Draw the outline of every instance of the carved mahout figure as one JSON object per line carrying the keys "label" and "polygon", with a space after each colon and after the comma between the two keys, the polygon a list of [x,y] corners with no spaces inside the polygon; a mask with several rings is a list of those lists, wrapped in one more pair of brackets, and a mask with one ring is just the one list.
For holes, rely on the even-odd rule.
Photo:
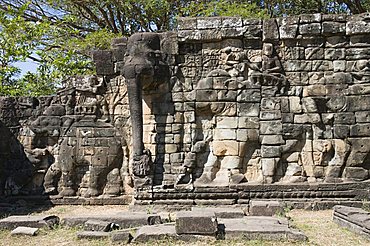
{"label": "carved mahout figure", "polygon": [[[49,194],[58,194],[61,196],[73,196],[78,195],[88,197],[101,195],[104,190],[109,194],[119,195],[108,187],[105,189],[108,181],[115,183],[114,186],[122,183],[120,179],[113,180],[116,173],[111,170],[118,170],[122,167],[123,151],[119,132],[112,125],[107,122],[107,113],[103,111],[104,105],[106,101],[103,97],[103,93],[100,91],[102,84],[97,77],[90,76],[82,79],[82,85],[76,85],[76,93],[69,94],[77,97],[74,99],[69,99],[77,102],[75,109],[75,114],[67,117],[72,120],[64,121],[62,138],[59,139],[55,163],[50,166],[45,176],[44,182],[45,192]],[[115,191],[120,189],[115,187]],[[109,174],[109,180],[107,180]]]}
{"label": "carved mahout figure", "polygon": [[152,165],[151,154],[149,150],[144,149],[143,138],[143,131],[142,90],[155,87],[157,80],[166,77],[165,66],[161,61],[160,44],[160,38],[158,34],[152,33],[137,33],[128,38],[127,52],[122,71],[121,71],[127,82],[127,90],[129,102],[129,106],[132,124],[132,153],[131,158],[134,177],[135,175],[135,188],[153,183],[150,177],[152,170]]}

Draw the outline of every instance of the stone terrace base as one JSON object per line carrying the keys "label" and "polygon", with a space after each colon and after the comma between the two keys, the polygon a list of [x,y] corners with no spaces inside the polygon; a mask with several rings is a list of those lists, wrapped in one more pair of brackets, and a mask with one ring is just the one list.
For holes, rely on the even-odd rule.
{"label": "stone terrace base", "polygon": [[1,208],[5,208],[9,206],[17,204],[21,206],[24,204],[43,205],[103,205],[127,205],[131,203],[133,199],[133,195],[123,195],[125,196],[113,197],[96,197],[92,198],[72,197],[64,197],[62,198],[58,196],[22,196],[0,197],[0,211],[1,213]]}
{"label": "stone terrace base", "polygon": [[248,205],[251,200],[276,200],[284,202],[295,208],[324,209],[332,208],[335,205],[361,206],[365,200],[370,198],[370,182],[363,182],[361,183],[340,183],[296,184],[285,185],[281,184],[261,185],[244,184],[227,187],[207,187],[195,188],[191,191],[184,191],[173,189],[155,189],[151,192],[146,191],[137,193],[135,199],[135,205],[151,205],[168,206],[168,208],[173,210],[177,207],[180,209],[186,206],[200,205],[203,206]]}
{"label": "stone terrace base", "polygon": [[138,205],[157,205],[163,207],[168,207],[169,210],[177,210],[196,205],[201,206],[223,206],[248,205],[253,200],[274,200],[283,202],[294,208],[319,209],[326,209],[331,208],[336,205],[343,205],[359,207],[363,205],[364,201],[370,200],[370,182],[362,182],[360,183],[332,183],[302,184],[292,184],[288,185],[280,184],[259,185],[246,184],[227,187],[203,187],[195,188],[190,191],[166,188],[164,189],[155,187],[153,190],[139,191],[134,196],[128,195],[117,197],[101,197],[93,198],[67,197],[61,198],[57,196],[24,196],[0,197],[0,212],[4,209],[15,204],[22,204],[51,205],[129,205],[134,199],[134,204],[133,209],[141,210]]}

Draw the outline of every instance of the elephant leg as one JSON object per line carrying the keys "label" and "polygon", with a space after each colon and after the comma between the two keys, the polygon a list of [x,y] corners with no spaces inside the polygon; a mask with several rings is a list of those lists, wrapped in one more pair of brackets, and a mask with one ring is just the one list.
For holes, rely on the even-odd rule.
{"label": "elephant leg", "polygon": [[72,172],[62,172],[61,179],[61,190],[58,194],[64,197],[65,196],[74,196],[76,195],[76,191],[73,187],[73,181],[71,176],[73,175]]}
{"label": "elephant leg", "polygon": [[100,169],[93,166],[92,166],[90,170],[90,176],[88,184],[88,188],[84,195],[86,197],[94,197],[99,195],[100,193],[98,187],[99,183],[99,179],[100,173],[104,170],[100,170]]}
{"label": "elephant leg", "polygon": [[58,163],[55,163],[51,165],[47,171],[44,178],[44,189],[46,194],[53,194],[57,193],[57,182],[60,178],[61,172]]}
{"label": "elephant leg", "polygon": [[75,166],[74,163],[74,159],[73,161],[71,157],[65,159],[61,161],[61,173],[59,195],[64,196],[74,196],[76,195],[76,191],[74,187],[74,172],[73,167]]}

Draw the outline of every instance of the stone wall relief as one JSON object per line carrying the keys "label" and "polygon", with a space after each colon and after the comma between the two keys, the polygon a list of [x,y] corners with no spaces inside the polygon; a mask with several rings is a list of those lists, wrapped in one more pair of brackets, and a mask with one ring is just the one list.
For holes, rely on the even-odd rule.
{"label": "stone wall relief", "polygon": [[[57,148],[55,155],[55,161],[48,170],[45,176],[44,182],[45,192],[48,194],[56,194],[62,197],[67,196],[81,196],[88,197],[97,196],[102,194],[109,195],[120,195],[123,191],[123,182],[121,174],[120,176],[124,156],[121,135],[109,122],[114,121],[114,115],[109,112],[109,106],[107,98],[104,94],[106,91],[106,83],[103,78],[99,78],[94,76],[89,76],[72,79],[67,89],[59,92],[60,104],[66,107],[65,112],[69,112],[74,114],[66,114],[61,118],[65,118],[59,130],[63,131],[62,136],[58,141]],[[46,115],[50,107],[45,110]],[[113,96],[113,100],[118,98]]]}

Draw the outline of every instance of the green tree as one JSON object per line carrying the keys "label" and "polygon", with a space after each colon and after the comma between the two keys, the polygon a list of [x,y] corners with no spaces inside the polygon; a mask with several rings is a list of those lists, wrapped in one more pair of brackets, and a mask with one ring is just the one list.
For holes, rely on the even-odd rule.
{"label": "green tree", "polygon": [[284,16],[304,14],[321,13],[329,14],[331,13],[336,14],[340,13],[355,14],[366,12],[368,10],[370,10],[369,5],[370,0],[341,0],[337,1],[319,0],[294,0],[290,1],[276,0],[265,0],[263,4],[266,9],[271,17],[275,17]]}

